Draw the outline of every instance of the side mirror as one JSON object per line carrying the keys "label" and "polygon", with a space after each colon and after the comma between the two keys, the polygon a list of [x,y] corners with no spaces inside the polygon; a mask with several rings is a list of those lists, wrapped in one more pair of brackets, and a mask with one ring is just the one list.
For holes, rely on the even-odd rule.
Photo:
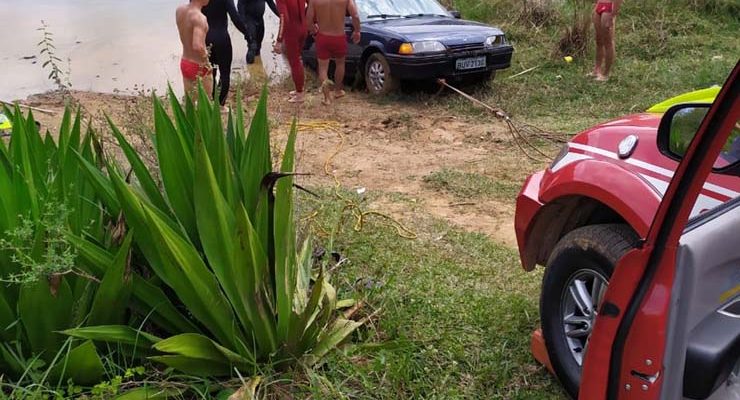
{"label": "side mirror", "polygon": [[[702,103],[693,104],[678,104],[668,109],[662,118],[659,126],[657,143],[660,151],[663,155],[680,162],[683,158],[689,146],[712,104]],[[736,124],[722,151],[712,167],[717,172],[738,175],[738,170],[740,166],[740,124]]]}
{"label": "side mirror", "polygon": [[461,19],[462,17],[461,12],[457,10],[453,10],[449,13],[456,19]]}

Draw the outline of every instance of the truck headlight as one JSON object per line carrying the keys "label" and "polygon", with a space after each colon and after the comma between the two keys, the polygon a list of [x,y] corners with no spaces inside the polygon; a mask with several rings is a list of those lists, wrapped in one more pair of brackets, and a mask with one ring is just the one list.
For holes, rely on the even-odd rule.
{"label": "truck headlight", "polygon": [[506,40],[504,35],[497,35],[495,36],[491,36],[486,39],[485,44],[484,42],[485,46],[486,47],[490,48],[506,44]]}
{"label": "truck headlight", "polygon": [[404,43],[399,47],[399,53],[408,55],[409,54],[438,53],[446,51],[446,48],[442,43],[438,41],[420,41],[422,42]]}

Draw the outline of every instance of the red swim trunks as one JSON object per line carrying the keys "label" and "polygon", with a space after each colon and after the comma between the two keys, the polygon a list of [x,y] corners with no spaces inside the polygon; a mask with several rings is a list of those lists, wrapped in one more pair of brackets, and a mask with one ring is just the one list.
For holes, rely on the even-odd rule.
{"label": "red swim trunks", "polygon": [[346,39],[345,35],[326,35],[319,32],[315,37],[316,45],[316,51],[318,59],[324,60],[334,58],[343,58],[347,55],[348,49],[347,39]]}
{"label": "red swim trunks", "polygon": [[597,2],[596,8],[595,9],[595,13],[599,15],[600,15],[606,12],[607,13],[612,13],[613,11],[613,3],[611,2]]}
{"label": "red swim trunks", "polygon": [[204,66],[192,61],[184,59],[181,59],[180,67],[183,78],[188,80],[195,81],[199,77],[204,77],[211,73],[211,69],[207,66]]}

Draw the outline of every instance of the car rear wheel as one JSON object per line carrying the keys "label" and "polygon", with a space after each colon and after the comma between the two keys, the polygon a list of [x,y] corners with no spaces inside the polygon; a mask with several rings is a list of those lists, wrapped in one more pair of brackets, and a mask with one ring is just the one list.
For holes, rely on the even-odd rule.
{"label": "car rear wheel", "polygon": [[389,63],[385,57],[379,53],[373,53],[368,59],[365,66],[365,80],[369,93],[376,95],[385,95],[394,91],[398,88],[399,82],[397,78],[392,75]]}
{"label": "car rear wheel", "polygon": [[618,224],[604,224],[587,226],[571,231],[558,242],[548,261],[543,281],[540,307],[542,330],[551,364],[557,376],[571,397],[577,398],[580,384],[581,371],[592,329],[601,303],[607,290],[610,278],[618,261],[626,253],[637,245],[638,237],[628,225]]}

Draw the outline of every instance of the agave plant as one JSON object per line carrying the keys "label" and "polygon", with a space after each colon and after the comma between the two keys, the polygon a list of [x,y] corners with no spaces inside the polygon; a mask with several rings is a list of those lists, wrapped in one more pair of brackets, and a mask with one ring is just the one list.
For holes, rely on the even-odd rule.
{"label": "agave plant", "polygon": [[[91,129],[83,137],[79,112],[74,118],[69,110],[65,111],[57,141],[48,132],[43,136],[31,112],[26,118],[17,107],[13,110],[5,109],[13,124],[9,141],[0,140],[0,279],[4,280],[0,288],[0,374],[13,379],[25,378],[30,380],[71,378],[80,383],[94,383],[103,375],[103,365],[92,342],[74,343],[57,331],[79,326],[87,322],[124,321],[126,308],[115,305],[127,303],[130,284],[125,277],[125,259],[117,256],[106,270],[93,274],[79,262],[71,245],[65,239],[66,231],[89,238],[105,248],[111,249],[117,245],[106,229],[111,217],[103,210],[95,187],[86,179],[78,159],[95,166],[100,160]],[[126,253],[130,238],[123,246]]]}
{"label": "agave plant", "polygon": [[[111,210],[121,210],[136,246],[151,272],[171,296],[162,305],[138,301],[152,317],[147,323],[154,331],[167,333],[163,339],[122,326],[109,325],[68,330],[67,334],[79,338],[122,343],[141,349],[152,348],[156,353],[151,359],[189,374],[215,376],[232,374],[234,369],[250,372],[266,361],[278,366],[287,366],[298,360],[308,363],[316,361],[352,333],[362,323],[335,317],[336,294],[321,266],[315,268],[309,240],[297,247],[293,208],[293,173],[296,132],[295,123],[287,141],[279,173],[273,172],[268,129],[267,92],[263,92],[247,135],[240,102],[224,128],[218,104],[211,102],[202,89],[196,106],[187,98],[183,106],[169,91],[171,118],[158,98],[154,98],[154,141],[162,182],[162,190],[132,146],[112,123],[111,128],[126,156],[137,183],[128,184],[119,166],[110,163],[106,177],[89,162],[87,172]],[[97,262],[101,270],[114,258],[101,247],[78,239],[79,253],[89,262]]]}

